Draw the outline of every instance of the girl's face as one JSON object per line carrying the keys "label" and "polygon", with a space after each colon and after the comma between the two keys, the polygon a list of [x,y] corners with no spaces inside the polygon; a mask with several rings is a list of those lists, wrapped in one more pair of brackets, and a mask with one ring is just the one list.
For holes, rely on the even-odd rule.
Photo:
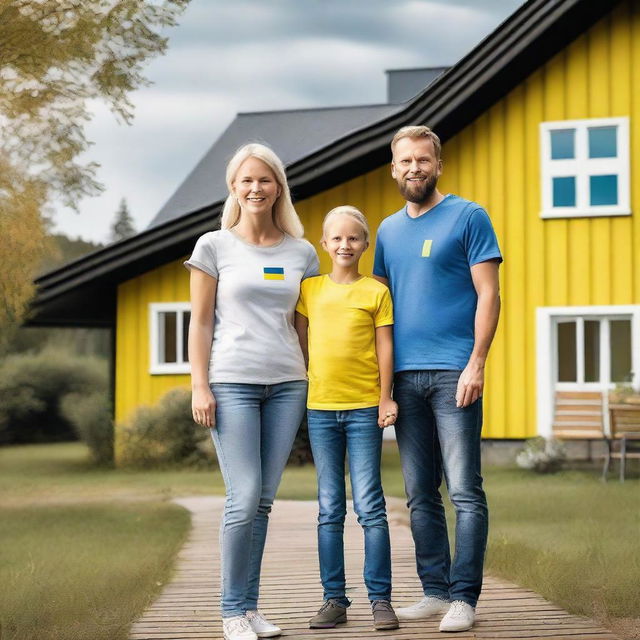
{"label": "girl's face", "polygon": [[237,198],[242,212],[255,215],[271,214],[274,205],[281,192],[280,187],[271,168],[260,159],[253,157],[249,157],[240,165],[233,182],[233,193]]}
{"label": "girl's face", "polygon": [[322,244],[323,248],[328,252],[334,265],[342,267],[357,267],[360,257],[367,248],[369,243],[365,240],[363,228],[357,220],[347,214],[338,214],[330,218],[326,226]]}

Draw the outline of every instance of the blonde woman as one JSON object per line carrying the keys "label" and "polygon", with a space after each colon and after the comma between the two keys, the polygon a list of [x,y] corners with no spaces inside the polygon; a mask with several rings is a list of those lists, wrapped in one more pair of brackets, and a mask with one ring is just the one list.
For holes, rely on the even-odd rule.
{"label": "blonde woman", "polygon": [[191,365],[193,419],[211,430],[226,488],[226,503],[221,527],[222,579],[221,605],[225,640],[248,640],[279,635],[282,630],[267,621],[258,611],[260,569],[271,506],[305,408],[307,389],[305,365],[293,322],[302,279],[318,274],[318,256],[311,244],[302,239],[303,227],[293,207],[282,163],[271,149],[257,143],[241,147],[228,164],[226,178],[229,194],[223,210],[221,230],[204,234],[197,242],[192,255],[185,263],[191,274],[191,319],[189,333],[189,358]]}

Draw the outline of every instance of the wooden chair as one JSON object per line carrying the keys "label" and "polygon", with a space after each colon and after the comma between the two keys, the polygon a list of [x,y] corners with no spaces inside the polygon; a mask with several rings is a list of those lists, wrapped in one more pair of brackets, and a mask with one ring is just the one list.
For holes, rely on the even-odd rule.
{"label": "wooden chair", "polygon": [[609,409],[609,416],[611,436],[607,440],[608,449],[603,474],[605,478],[609,468],[611,458],[620,458],[620,481],[624,483],[626,459],[631,458],[640,459],[640,405],[632,404],[610,404]]}
{"label": "wooden chair", "polygon": [[555,399],[555,407],[553,425],[553,436],[559,439],[572,440],[601,440],[605,438],[603,396],[602,392],[572,391],[557,391]]}

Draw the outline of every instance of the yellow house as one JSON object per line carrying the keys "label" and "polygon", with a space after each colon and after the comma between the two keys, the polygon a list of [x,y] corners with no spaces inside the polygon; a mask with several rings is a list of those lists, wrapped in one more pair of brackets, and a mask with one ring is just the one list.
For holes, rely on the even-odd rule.
{"label": "yellow house", "polygon": [[[488,365],[484,437],[495,439],[516,439],[552,434],[555,392],[563,390],[605,390],[620,382],[640,387],[640,187],[640,20],[640,0],[530,0],[457,64],[433,79],[425,75],[424,90],[408,101],[358,108],[241,114],[198,165],[146,231],[39,278],[32,324],[113,327],[116,419],[121,422],[140,404],[153,404],[172,387],[188,384],[185,338],[189,315],[188,274],[181,263],[200,234],[217,227],[224,191],[223,162],[238,145],[255,138],[269,142],[287,164],[291,187],[309,240],[318,245],[322,216],[333,206],[350,203],[364,210],[374,227],[403,204],[389,173],[389,142],[396,129],[407,124],[429,124],[443,139],[444,172],[440,190],[454,193],[483,204],[492,218],[506,260],[501,268],[502,316]],[[362,266],[369,273],[374,252],[369,251]],[[329,260],[321,256],[321,267],[327,269]]]}

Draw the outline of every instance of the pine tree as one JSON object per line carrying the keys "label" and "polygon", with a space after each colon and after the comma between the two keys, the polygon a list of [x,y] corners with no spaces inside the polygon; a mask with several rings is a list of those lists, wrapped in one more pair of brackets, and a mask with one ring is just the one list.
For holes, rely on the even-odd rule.
{"label": "pine tree", "polygon": [[117,242],[130,237],[136,234],[136,230],[126,200],[123,198],[120,203],[114,222],[111,227],[111,242]]}

